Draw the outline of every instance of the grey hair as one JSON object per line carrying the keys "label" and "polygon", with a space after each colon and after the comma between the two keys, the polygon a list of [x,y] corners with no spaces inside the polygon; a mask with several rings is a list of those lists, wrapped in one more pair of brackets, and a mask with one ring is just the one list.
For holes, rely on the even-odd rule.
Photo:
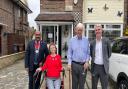
{"label": "grey hair", "polygon": [[76,29],[80,27],[84,28],[83,29],[84,31],[85,27],[84,24],[80,23],[79,22],[76,26]]}
{"label": "grey hair", "polygon": [[97,27],[99,27],[103,29],[101,24],[95,24],[94,29]]}

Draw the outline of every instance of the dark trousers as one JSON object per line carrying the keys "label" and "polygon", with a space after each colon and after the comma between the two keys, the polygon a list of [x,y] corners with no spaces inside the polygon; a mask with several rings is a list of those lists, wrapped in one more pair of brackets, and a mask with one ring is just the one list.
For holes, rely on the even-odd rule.
{"label": "dark trousers", "polygon": [[101,83],[102,89],[108,89],[108,74],[106,74],[105,70],[103,65],[100,65],[94,64],[94,72],[92,74],[92,89],[97,89],[98,82],[99,78]]}
{"label": "dark trousers", "polygon": [[[41,74],[40,72],[38,76],[38,73],[35,77],[34,74],[36,70],[39,66],[37,66],[35,65],[33,70],[31,71],[29,71],[28,75],[29,73],[29,89],[39,89],[40,83]],[[38,78],[37,79],[37,77],[38,77]]]}
{"label": "dark trousers", "polygon": [[72,64],[72,89],[84,89],[84,85],[85,83],[87,71],[84,71],[84,65],[73,63]]}

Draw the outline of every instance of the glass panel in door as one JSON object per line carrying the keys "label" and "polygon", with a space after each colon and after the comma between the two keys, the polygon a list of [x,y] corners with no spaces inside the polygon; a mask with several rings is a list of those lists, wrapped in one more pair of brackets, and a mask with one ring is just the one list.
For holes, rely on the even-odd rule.
{"label": "glass panel in door", "polygon": [[42,40],[46,42],[47,42],[47,44],[53,43],[52,42],[56,44],[57,48],[58,48],[57,38],[58,40],[57,32],[58,34],[57,30],[57,26],[44,26],[46,25],[42,26]]}
{"label": "glass panel in door", "polygon": [[64,59],[68,58],[67,57],[68,44],[70,39],[72,36],[72,24],[68,24],[70,25],[59,25],[59,54],[61,54],[61,57]]}

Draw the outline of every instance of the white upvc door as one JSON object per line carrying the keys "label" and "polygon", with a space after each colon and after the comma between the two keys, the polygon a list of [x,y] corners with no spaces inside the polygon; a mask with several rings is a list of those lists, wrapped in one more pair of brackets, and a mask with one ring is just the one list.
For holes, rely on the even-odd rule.
{"label": "white upvc door", "polygon": [[54,43],[56,44],[57,50],[57,54],[58,52],[58,29],[59,31],[58,26],[59,25],[55,26],[54,27]]}
{"label": "white upvc door", "polygon": [[[57,50],[58,48],[58,25],[57,24],[53,25],[55,24],[46,24],[41,26],[43,27],[41,28],[42,30],[41,29],[42,34],[43,38],[42,36],[43,40],[44,40],[49,44],[52,42],[56,44]],[[58,54],[58,49],[57,52]]]}

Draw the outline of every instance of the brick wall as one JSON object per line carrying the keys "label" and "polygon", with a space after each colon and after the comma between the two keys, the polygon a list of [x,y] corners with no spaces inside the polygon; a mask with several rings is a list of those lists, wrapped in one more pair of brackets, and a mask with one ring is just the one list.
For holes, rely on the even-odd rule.
{"label": "brick wall", "polygon": [[40,0],[40,10],[41,14],[43,12],[60,12],[64,11],[65,7],[65,0]]}
{"label": "brick wall", "polygon": [[64,12],[65,11],[65,7],[68,6],[73,6],[73,10],[71,11],[77,12],[81,12],[83,7],[83,0],[78,0],[78,2],[75,6],[75,4],[73,4],[73,0],[40,0],[40,10],[41,14],[43,12]]}
{"label": "brick wall", "polygon": [[[2,54],[0,54],[1,55],[6,55],[8,53],[7,44],[8,44],[7,41],[7,37],[8,33],[16,33],[22,35],[24,35],[25,30],[27,30],[28,25],[27,18],[28,20],[27,16],[27,12],[22,8],[14,2],[12,1],[14,0],[0,0],[0,23],[4,24],[3,26],[2,24],[1,37],[1,44]],[[18,11],[21,10],[20,12]]]}
{"label": "brick wall", "polygon": [[74,27],[77,23],[82,22],[82,14],[83,4],[83,0],[78,0],[78,3],[75,5],[73,2],[73,0],[40,0],[40,13],[47,12],[63,12],[72,13],[74,17],[75,22],[74,25]]}
{"label": "brick wall", "polygon": [[17,52],[24,51],[25,49],[25,37],[21,35],[15,34],[8,34],[7,38],[7,42],[8,54],[11,54]]}
{"label": "brick wall", "polygon": [[0,3],[0,18],[1,18],[0,22],[6,24],[7,25],[9,29],[5,31],[11,32],[13,28],[13,16],[12,12],[13,14],[12,9],[13,5],[11,1],[12,0],[1,0]]}
{"label": "brick wall", "polygon": [[127,27],[128,23],[128,0],[124,0],[124,29]]}
{"label": "brick wall", "polygon": [[12,55],[7,55],[0,57],[0,69],[1,69],[8,66],[12,64],[18,60],[20,60],[24,58],[24,52],[18,52],[20,53],[10,54]]}
{"label": "brick wall", "polygon": [[0,20],[1,18],[0,23],[4,24],[6,25],[2,25],[1,35],[2,33],[1,38],[1,44],[2,42],[1,46],[2,50],[2,54],[0,55],[5,55],[7,52],[7,40],[6,35],[3,34],[12,32],[13,28],[13,18],[12,9],[13,5],[11,1],[12,0],[1,0],[0,3]]}

